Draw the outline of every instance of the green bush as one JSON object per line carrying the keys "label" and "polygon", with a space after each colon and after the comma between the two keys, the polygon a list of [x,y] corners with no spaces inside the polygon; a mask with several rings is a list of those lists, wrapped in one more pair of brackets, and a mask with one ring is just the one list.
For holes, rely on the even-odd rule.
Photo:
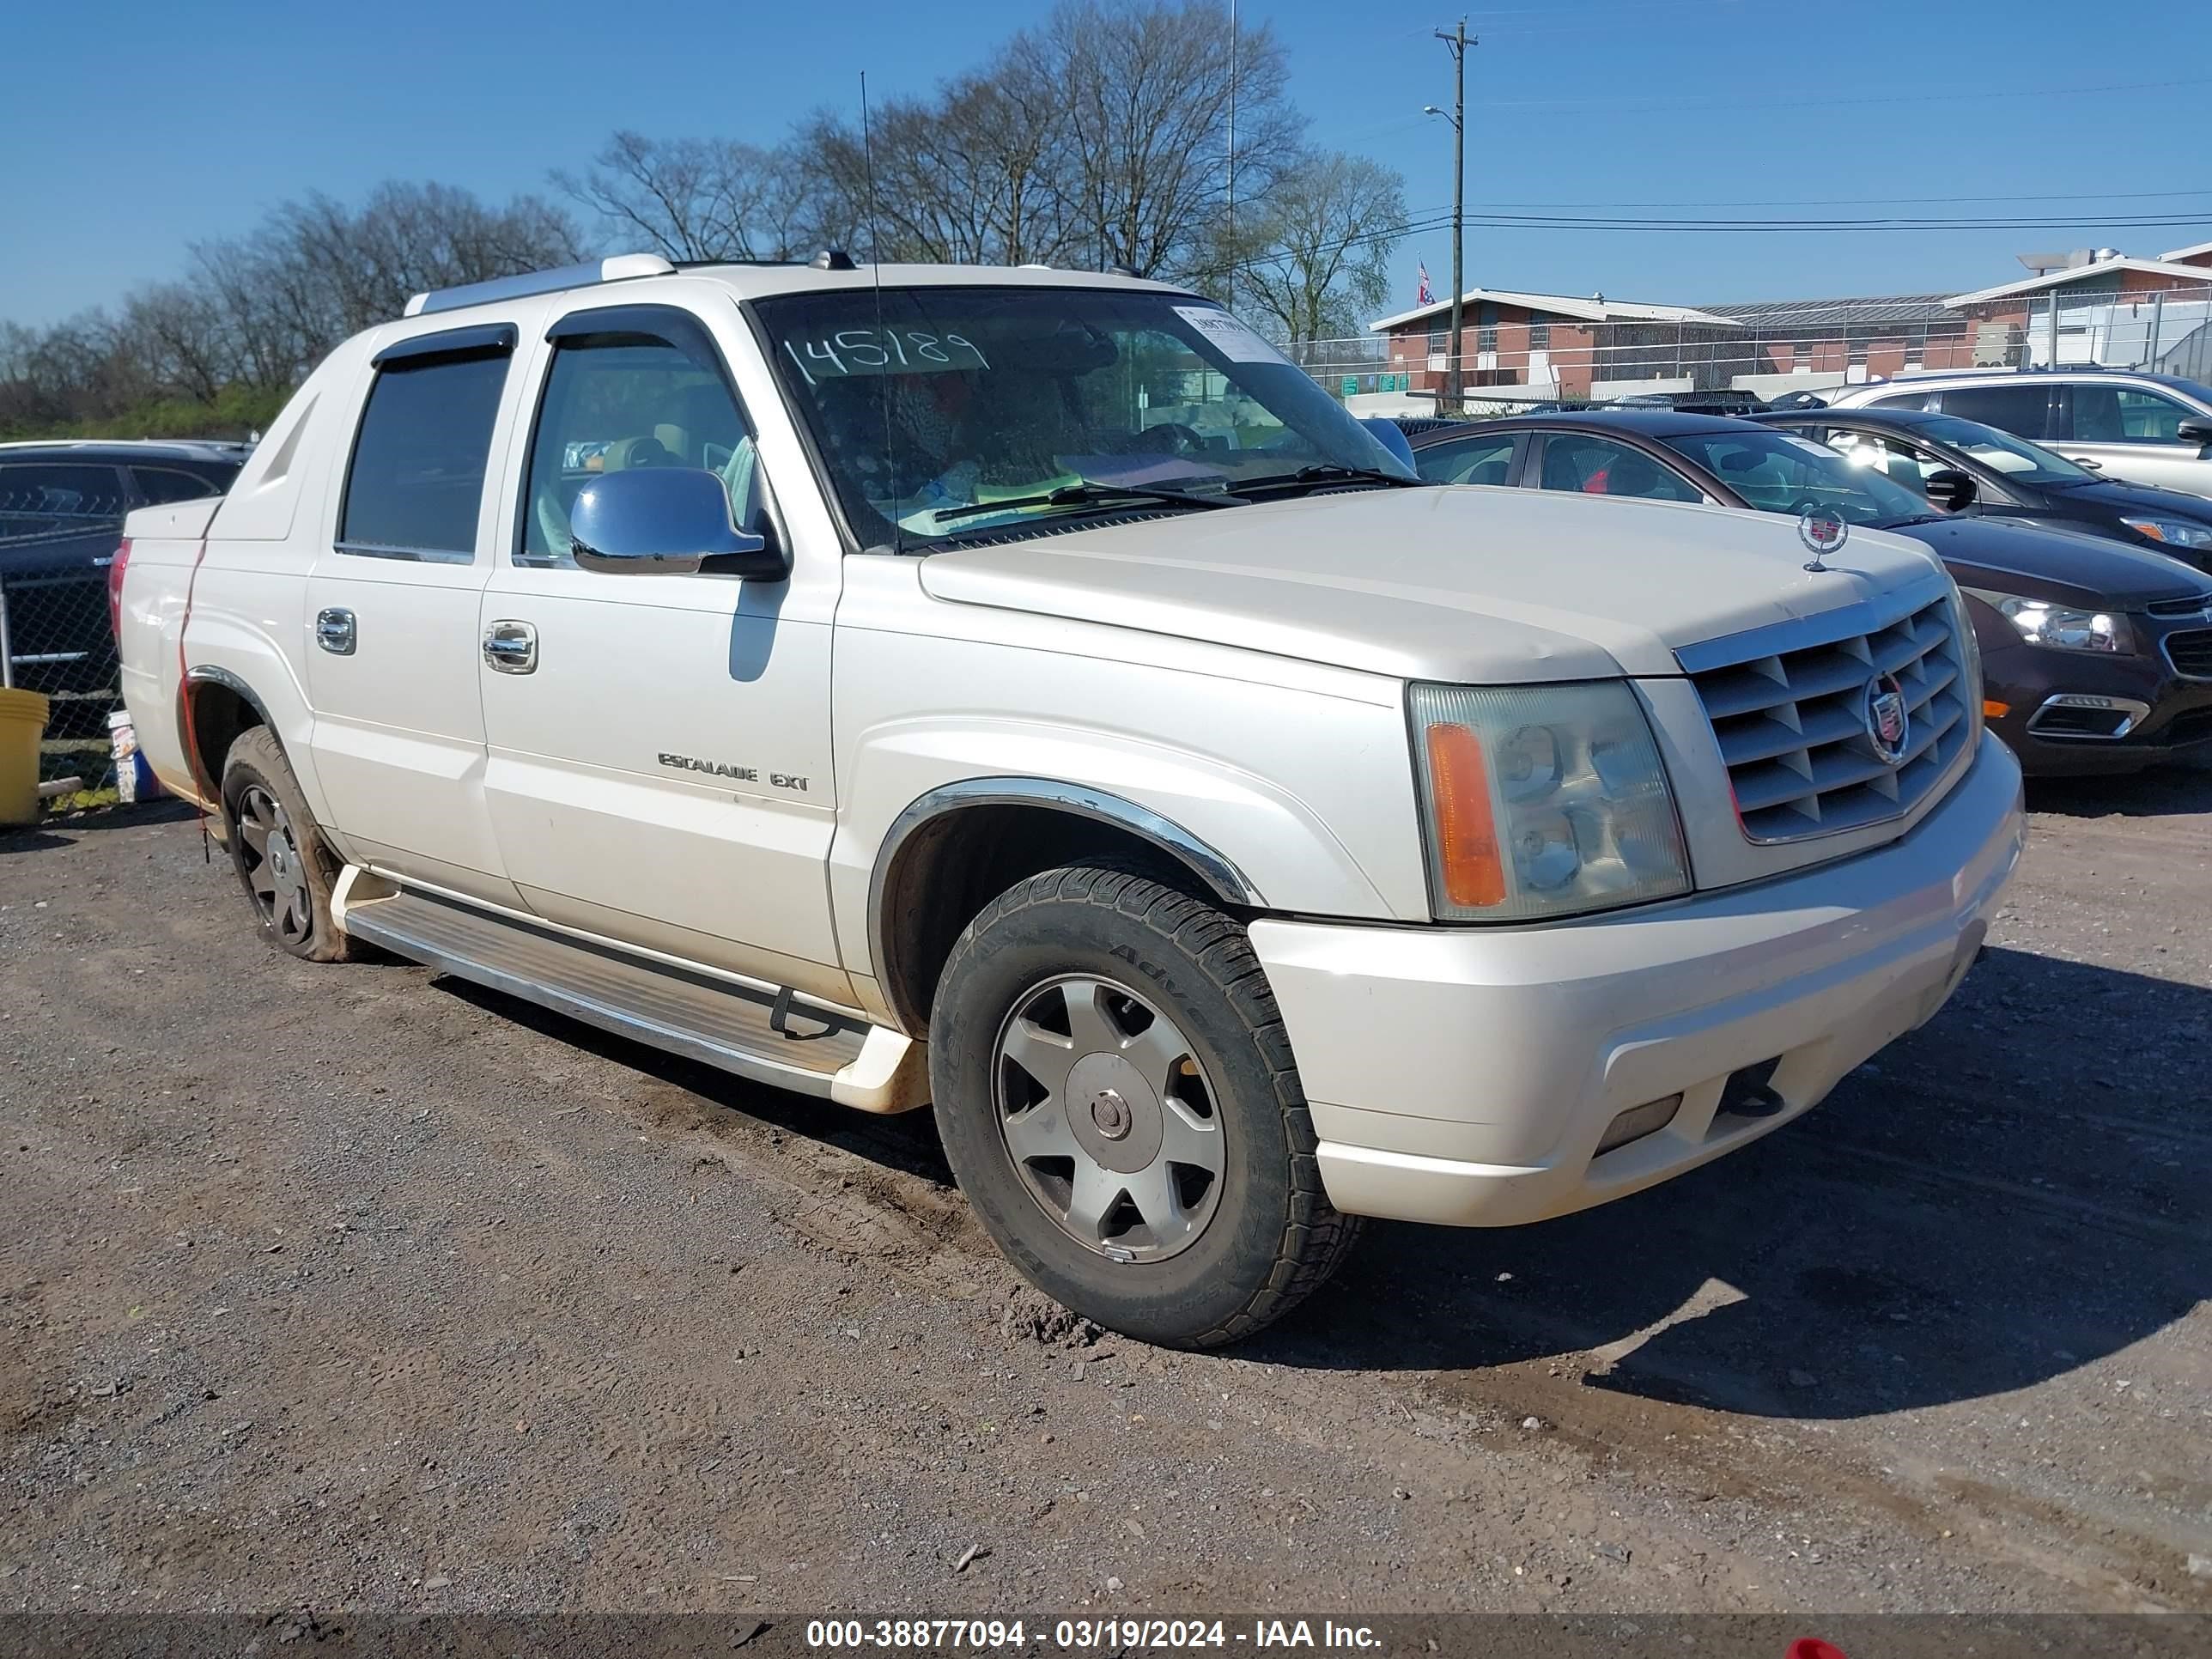
{"label": "green bush", "polygon": [[137,404],[113,416],[99,420],[40,424],[15,423],[0,428],[0,437],[14,439],[109,438],[244,439],[267,428],[290,395],[289,390],[234,385],[224,387],[212,403],[190,399],[167,399]]}

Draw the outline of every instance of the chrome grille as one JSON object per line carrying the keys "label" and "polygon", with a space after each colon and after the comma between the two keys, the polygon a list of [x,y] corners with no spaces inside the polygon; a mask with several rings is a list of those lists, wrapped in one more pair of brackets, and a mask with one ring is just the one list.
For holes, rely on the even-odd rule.
{"label": "chrome grille", "polygon": [[[1918,586],[1914,594],[1855,605],[1834,614],[1709,643],[1679,654],[1704,704],[1727,768],[1745,836],[1756,843],[1786,842],[1859,829],[1908,812],[1947,777],[1976,726],[1949,596]],[[1902,758],[1893,766],[1878,755],[1868,731],[1869,683],[1894,674],[1904,690],[1911,726]]]}

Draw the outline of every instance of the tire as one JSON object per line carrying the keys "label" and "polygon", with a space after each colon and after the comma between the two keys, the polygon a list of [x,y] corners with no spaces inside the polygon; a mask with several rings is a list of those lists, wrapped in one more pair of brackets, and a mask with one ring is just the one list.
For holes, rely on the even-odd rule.
{"label": "tire", "polygon": [[1261,967],[1237,921],[1135,866],[1103,864],[1058,868],[1022,882],[987,905],[957,940],[934,996],[930,1040],[933,1094],[943,1145],[958,1182],[1003,1252],[1036,1286],[1072,1310],[1133,1339],[1199,1349],[1243,1340],[1285,1314],[1328,1279],[1353,1243],[1358,1224],[1328,1205],[1315,1158],[1316,1141],[1286,1034]]}
{"label": "tire", "polygon": [[331,892],[342,864],[322,836],[278,741],[268,727],[256,725],[237,737],[225,760],[221,792],[227,842],[234,868],[254,909],[264,936],[274,947],[307,961],[332,963],[351,959],[352,943],[337,926],[331,910]]}

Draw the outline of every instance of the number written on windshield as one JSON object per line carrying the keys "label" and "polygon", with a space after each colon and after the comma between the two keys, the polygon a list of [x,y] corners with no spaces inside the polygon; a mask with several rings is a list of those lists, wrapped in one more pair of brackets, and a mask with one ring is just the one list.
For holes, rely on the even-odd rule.
{"label": "number written on windshield", "polygon": [[836,378],[889,371],[899,373],[928,372],[931,368],[991,368],[986,355],[969,339],[957,333],[863,327],[845,329],[823,337],[784,341],[784,350],[810,385],[819,385],[821,377]]}

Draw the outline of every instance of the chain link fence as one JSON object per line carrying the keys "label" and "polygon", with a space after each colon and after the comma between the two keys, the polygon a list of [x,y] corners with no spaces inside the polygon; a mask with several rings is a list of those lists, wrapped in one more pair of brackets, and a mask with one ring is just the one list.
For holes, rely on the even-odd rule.
{"label": "chain link fence", "polygon": [[97,565],[56,568],[14,549],[15,568],[9,568],[10,549],[0,543],[0,684],[40,693],[49,699],[49,720],[40,754],[40,776],[42,782],[72,777],[81,780],[82,790],[55,798],[60,805],[83,804],[86,793],[112,790],[114,783],[108,715],[122,707],[118,661],[109,613],[105,569]]}
{"label": "chain link fence", "polygon": [[2150,370],[2199,380],[2212,378],[2212,285],[2149,291],[2123,289],[2117,274],[2108,283],[1950,306],[1938,295],[1711,306],[1677,318],[1583,316],[1604,302],[1563,301],[1562,309],[1468,307],[1458,353],[1451,353],[1448,316],[1440,313],[1386,334],[1295,342],[1285,349],[1292,360],[1358,414],[1443,413],[1455,368],[1461,389],[1460,413],[1501,413],[1546,404],[1583,404],[1636,400],[1694,403],[1717,409],[1731,400],[1756,404],[1799,390],[1825,396],[1843,386],[1946,370],[2092,366]]}

